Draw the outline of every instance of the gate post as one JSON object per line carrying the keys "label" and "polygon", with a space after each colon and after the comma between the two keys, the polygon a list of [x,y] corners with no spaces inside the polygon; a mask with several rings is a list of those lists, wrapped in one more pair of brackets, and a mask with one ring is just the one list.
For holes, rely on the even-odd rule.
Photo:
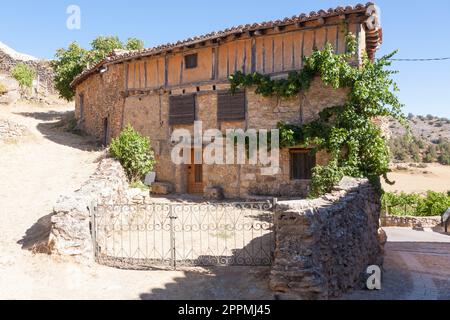
{"label": "gate post", "polygon": [[97,258],[97,227],[96,222],[98,206],[97,205],[97,201],[93,200],[92,201],[89,207],[90,218],[91,230],[93,249],[93,258],[95,262]]}
{"label": "gate post", "polygon": [[170,208],[169,218],[170,222],[170,236],[171,256],[171,264],[173,269],[176,270],[176,248],[175,231],[174,220],[177,218],[175,212],[175,205],[171,203]]}

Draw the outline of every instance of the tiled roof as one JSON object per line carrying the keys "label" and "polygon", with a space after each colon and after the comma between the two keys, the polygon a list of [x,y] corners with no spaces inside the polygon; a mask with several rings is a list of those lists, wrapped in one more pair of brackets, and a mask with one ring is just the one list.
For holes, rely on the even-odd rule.
{"label": "tiled roof", "polygon": [[[313,11],[308,14],[302,14],[295,16],[285,18],[285,19],[237,26],[216,32],[209,33],[204,35],[186,39],[175,43],[170,43],[151,48],[126,52],[122,53],[114,52],[110,55],[96,64],[88,68],[75,78],[71,84],[74,87],[101,68],[104,64],[117,63],[132,59],[161,54],[182,47],[190,46],[207,41],[220,39],[231,35],[254,31],[291,25],[304,22],[318,20],[322,18],[326,18],[346,14],[365,13],[369,7],[375,5],[370,2],[365,5],[359,4],[353,6],[339,7],[326,10]],[[381,40],[381,32],[376,31],[372,33],[372,41],[368,43],[368,51],[369,55],[374,54]]]}

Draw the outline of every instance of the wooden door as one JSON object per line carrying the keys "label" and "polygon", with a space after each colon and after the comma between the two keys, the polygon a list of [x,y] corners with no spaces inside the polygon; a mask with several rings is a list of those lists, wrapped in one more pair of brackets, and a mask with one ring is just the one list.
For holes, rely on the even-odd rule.
{"label": "wooden door", "polygon": [[204,190],[203,171],[203,164],[195,164],[195,156],[197,152],[197,158],[202,159],[203,150],[199,149],[192,149],[191,154],[191,163],[188,167],[188,194],[203,194]]}

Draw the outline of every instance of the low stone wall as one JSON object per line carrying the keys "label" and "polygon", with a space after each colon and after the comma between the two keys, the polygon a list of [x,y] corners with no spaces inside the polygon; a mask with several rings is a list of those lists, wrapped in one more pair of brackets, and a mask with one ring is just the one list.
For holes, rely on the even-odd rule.
{"label": "low stone wall", "polygon": [[338,296],[350,289],[363,287],[366,280],[365,272],[369,265],[382,265],[385,239],[385,234],[379,230],[379,223],[381,207],[380,196],[374,190],[368,181],[345,178],[335,190],[321,199],[278,202],[276,209],[275,225],[276,231],[276,248],[274,265],[271,274],[270,285],[274,291],[294,295],[303,299],[326,299]]}
{"label": "low stone wall", "polygon": [[68,196],[61,196],[54,208],[54,215],[51,220],[52,226],[49,242],[49,246],[53,254],[64,256],[71,256],[86,259],[93,259],[93,246],[90,225],[91,220],[90,216],[89,207],[94,199],[106,204],[119,203],[127,198],[128,183],[125,172],[118,161],[111,159],[105,159],[100,163],[96,172],[79,190]]}
{"label": "low stone wall", "polygon": [[18,138],[24,136],[28,131],[26,127],[20,125],[15,123],[8,120],[1,120],[0,118],[0,141],[5,140]]}
{"label": "low stone wall", "polygon": [[433,217],[423,217],[403,216],[399,216],[390,215],[381,217],[382,227],[400,227],[420,229],[421,228],[434,228],[440,226],[443,219],[439,216]]}

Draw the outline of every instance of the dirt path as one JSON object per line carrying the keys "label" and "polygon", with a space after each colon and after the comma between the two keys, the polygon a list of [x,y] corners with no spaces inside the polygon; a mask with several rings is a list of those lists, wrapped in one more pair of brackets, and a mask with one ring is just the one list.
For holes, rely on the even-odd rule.
{"label": "dirt path", "polygon": [[88,151],[91,147],[83,138],[54,130],[54,124],[68,108],[60,109],[56,112],[51,109],[36,109],[36,107],[24,106],[11,109],[0,109],[0,119],[8,119],[27,127],[31,133],[26,137],[6,144],[0,143],[0,299],[272,299],[273,295],[267,288],[268,269],[264,268],[227,268],[195,269],[176,272],[153,271],[149,272],[124,271],[98,266],[89,267],[60,261],[45,255],[34,255],[22,249],[23,238],[36,231],[36,222],[52,212],[53,205],[60,194],[75,191],[92,174],[97,165],[96,160],[101,153]]}
{"label": "dirt path", "polygon": [[344,296],[343,299],[368,300],[450,300],[450,236],[438,233],[431,230],[417,231],[407,228],[386,228],[389,240],[386,246],[385,271],[381,291],[357,291]]}

